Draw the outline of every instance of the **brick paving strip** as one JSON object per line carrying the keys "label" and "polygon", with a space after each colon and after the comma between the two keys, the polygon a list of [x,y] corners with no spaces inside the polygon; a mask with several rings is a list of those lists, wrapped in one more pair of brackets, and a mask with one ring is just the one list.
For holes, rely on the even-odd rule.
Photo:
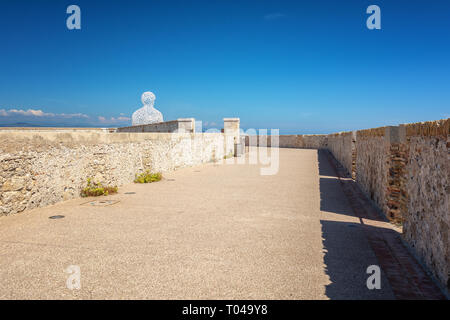
{"label": "brick paving strip", "polygon": [[345,170],[328,151],[319,151],[325,152],[328,160],[339,180],[352,209],[364,227],[369,243],[379,262],[379,265],[386,275],[394,293],[396,299],[407,300],[417,300],[421,299],[440,300],[445,300],[446,298],[439,288],[431,279],[423,268],[410,252],[403,242],[399,233],[395,231],[390,227],[390,223],[382,216],[377,209],[365,195],[355,181],[349,178]]}

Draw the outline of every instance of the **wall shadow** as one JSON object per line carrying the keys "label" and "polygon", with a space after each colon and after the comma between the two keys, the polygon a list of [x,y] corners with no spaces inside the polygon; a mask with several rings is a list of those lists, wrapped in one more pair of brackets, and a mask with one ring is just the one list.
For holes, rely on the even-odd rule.
{"label": "wall shadow", "polygon": [[341,188],[339,180],[334,178],[329,178],[319,177],[320,199],[320,210],[323,211],[340,214],[351,216],[355,216],[354,212],[348,204],[346,197]]}
{"label": "wall shadow", "polygon": [[[343,167],[334,168],[333,165],[340,166],[338,162],[328,150],[318,150],[319,181],[320,195],[320,210],[323,211],[351,216],[357,216],[353,210],[354,203],[349,201],[355,201],[356,198],[360,199],[363,204],[363,218],[373,220],[386,222],[388,221],[384,215],[371,200],[367,198],[357,185],[355,181],[350,178],[350,176]],[[355,199],[349,199],[345,193],[344,188],[350,191]],[[342,183],[340,180],[336,170],[338,170],[344,179]]]}
{"label": "wall shadow", "polygon": [[321,220],[323,250],[325,254],[324,258],[325,272],[328,276],[331,283],[325,286],[325,293],[328,298],[341,300],[350,299],[395,299],[394,295],[387,278],[383,272],[381,267],[381,290],[369,290],[366,283],[367,279],[370,275],[366,273],[368,265],[379,265],[379,262],[369,244],[366,234],[368,229],[378,229],[370,231],[379,231],[396,232],[389,229],[365,226],[358,223],[353,223]]}
{"label": "wall shadow", "polygon": [[[337,221],[321,220],[322,236],[322,241],[324,253],[325,272],[328,276],[331,283],[325,286],[325,295],[331,299],[396,299],[387,279],[382,270],[381,284],[381,290],[369,290],[366,283],[369,276],[366,272],[369,265],[379,265],[379,262],[367,239],[368,232],[395,232],[394,230],[376,227],[372,227],[358,223]],[[335,161],[327,150],[318,150],[320,201],[320,210],[326,212],[353,217],[359,217],[355,214],[352,201],[356,199],[349,199],[343,189],[343,184],[347,187],[355,181],[345,179],[342,184],[333,165]],[[364,208],[358,214],[363,214],[365,219],[368,218]],[[342,167],[337,169],[342,175]]]}
{"label": "wall shadow", "polygon": [[319,175],[322,176],[326,176],[338,178],[338,176],[334,169],[329,162],[329,161],[328,157],[332,155],[331,154],[328,150],[322,149],[318,149],[317,151],[318,155]]}
{"label": "wall shadow", "polygon": [[352,216],[355,216],[348,203],[347,198],[343,192],[342,187],[337,175],[328,158],[330,156],[326,150],[318,150],[319,179],[320,197],[320,210],[335,213]]}

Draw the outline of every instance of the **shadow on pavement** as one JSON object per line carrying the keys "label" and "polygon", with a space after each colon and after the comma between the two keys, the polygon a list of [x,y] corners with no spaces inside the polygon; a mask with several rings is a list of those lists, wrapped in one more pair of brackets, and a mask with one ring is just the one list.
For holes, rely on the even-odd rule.
{"label": "shadow on pavement", "polygon": [[395,299],[387,278],[381,268],[381,289],[368,290],[366,283],[370,274],[365,273],[370,265],[380,265],[366,238],[365,231],[366,226],[356,223],[352,223],[321,220],[323,250],[325,254],[324,258],[325,272],[328,276],[331,283],[325,286],[325,294],[331,299]]}
{"label": "shadow on pavement", "polygon": [[[377,257],[372,249],[367,237],[367,233],[370,228],[360,223],[321,220],[322,236],[324,255],[325,272],[329,277],[331,283],[325,287],[327,297],[331,299],[396,299],[387,278],[382,271],[381,280],[381,290],[368,290],[366,283],[370,274],[365,273],[370,265],[379,265]],[[334,161],[328,151],[318,149],[318,156],[320,180],[320,211],[327,212],[354,217],[358,217],[352,208],[351,202],[358,199],[348,198],[344,189],[344,184],[347,189],[354,181],[346,179],[341,182],[334,167]],[[382,227],[374,227],[380,229],[378,232],[385,231]],[[390,229],[386,232],[396,232]]]}
{"label": "shadow on pavement", "polygon": [[[351,216],[356,216],[350,205],[355,203],[349,201],[355,201],[366,204],[371,200],[366,199],[354,180],[351,179],[346,170],[341,167],[336,169],[334,166],[341,166],[329,151],[323,150],[318,150],[318,159],[320,180],[319,183],[321,200],[320,201],[320,210],[323,211]],[[363,218],[372,220],[385,222],[388,220],[376,210],[376,214],[367,215]],[[340,180],[336,170],[339,170],[342,180]],[[351,194],[350,199],[346,194],[346,192]],[[355,190],[359,191],[355,194]]]}

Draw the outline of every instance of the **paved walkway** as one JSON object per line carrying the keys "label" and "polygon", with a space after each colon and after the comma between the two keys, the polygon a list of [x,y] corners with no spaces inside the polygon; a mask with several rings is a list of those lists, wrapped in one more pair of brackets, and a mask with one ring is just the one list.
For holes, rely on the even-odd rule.
{"label": "paved walkway", "polygon": [[[361,218],[361,208],[354,207],[358,199],[349,201],[349,190],[325,154],[313,150],[291,149],[280,149],[280,170],[276,176],[260,176],[258,165],[222,165],[212,164],[182,169],[166,175],[164,181],[146,185],[131,184],[120,188],[120,194],[101,198],[101,200],[119,200],[116,204],[105,206],[82,205],[90,199],[77,199],[13,216],[0,218],[0,298],[26,299],[30,298],[143,299],[390,299],[399,297],[395,277],[387,264],[388,273],[383,272],[386,260],[374,244],[368,225],[373,221],[376,225],[369,227],[376,230],[389,230],[388,235],[397,234],[391,225],[370,217]],[[70,265],[79,265],[81,272],[81,290],[70,290],[65,286],[68,274],[63,271]],[[370,265],[382,266],[381,290],[368,290],[366,268]],[[65,215],[64,219],[48,219],[54,215]]]}

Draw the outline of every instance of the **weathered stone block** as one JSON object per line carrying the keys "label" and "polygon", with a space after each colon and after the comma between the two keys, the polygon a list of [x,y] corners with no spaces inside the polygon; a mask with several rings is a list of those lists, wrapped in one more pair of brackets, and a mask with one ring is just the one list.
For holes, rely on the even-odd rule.
{"label": "weathered stone block", "polygon": [[7,192],[3,192],[2,195],[2,202],[5,204],[10,204],[14,205],[24,200],[24,198],[23,194],[19,191],[9,191]]}
{"label": "weathered stone block", "polygon": [[21,190],[26,187],[28,178],[27,177],[17,176],[13,176],[13,177],[7,180],[3,183],[2,190],[3,192],[12,191],[16,191]]}

